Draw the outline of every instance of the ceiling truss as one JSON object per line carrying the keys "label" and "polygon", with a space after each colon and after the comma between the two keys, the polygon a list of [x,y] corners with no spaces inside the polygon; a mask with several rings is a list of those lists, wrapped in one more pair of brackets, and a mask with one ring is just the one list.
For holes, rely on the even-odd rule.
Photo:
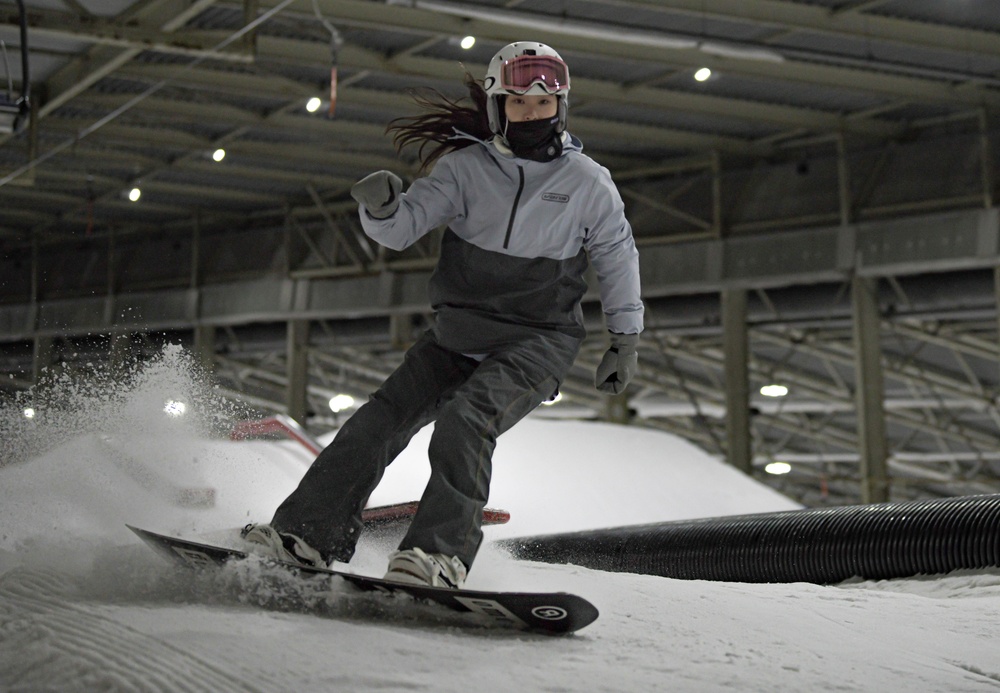
{"label": "ceiling truss", "polygon": [[[412,151],[397,156],[384,130],[389,119],[414,111],[407,89],[430,86],[457,97],[463,65],[476,73],[498,46],[521,37],[528,20],[534,38],[556,45],[574,69],[571,129],[616,178],[642,254],[669,256],[669,247],[772,235],[777,256],[783,233],[995,206],[1000,145],[1000,22],[991,20],[985,0],[969,0],[961,8],[920,1],[669,0],[570,0],[565,2],[373,0],[140,0],[112,14],[90,0],[28,1],[35,111],[29,131],[0,139],[0,308],[29,315],[29,325],[7,321],[0,333],[5,393],[28,389],[43,360],[70,371],[84,367],[71,354],[108,353],[125,338],[135,354],[148,354],[165,338],[194,344],[197,321],[145,331],[134,327],[51,334],[42,317],[54,307],[85,314],[92,296],[105,296],[102,321],[122,295],[189,290],[196,301],[226,282],[283,277],[304,290],[335,280],[345,295],[363,291],[373,277],[402,288],[434,267],[440,230],[400,254],[372,244],[359,228],[349,186],[373,169],[392,169],[409,181],[419,174]],[[995,278],[987,262],[917,279],[907,267],[881,273],[881,347],[892,494],[900,498],[998,491],[1000,422]],[[854,502],[861,486],[848,274],[814,278],[832,308],[814,319],[790,318],[781,309],[794,286],[764,283],[752,290],[749,340],[754,473],[807,504]],[[719,456],[726,456],[726,356],[715,292],[701,287],[649,295],[650,320],[629,405],[631,421],[680,434]],[[325,402],[336,392],[365,397],[397,364],[407,343],[430,319],[426,306],[392,305],[389,311],[310,318],[308,404],[317,428],[335,423]],[[224,389],[262,411],[286,410],[290,373],[282,315],[214,326],[213,368]],[[604,348],[599,325],[562,388],[564,401],[541,412],[551,416],[608,417],[610,409],[589,380]],[[315,11],[339,30],[337,112],[306,113],[305,99],[330,93],[331,38]],[[972,275],[976,289],[934,311],[912,297],[915,280],[941,289]],[[11,46],[18,10],[0,4],[0,36]],[[791,392],[779,401],[756,395],[761,385],[781,381]],[[792,461],[793,473],[775,478],[762,470],[769,461]],[[464,54],[453,39],[474,34],[480,46]],[[701,66],[713,69],[713,79],[699,86],[690,77]],[[673,318],[689,300],[705,307],[702,313]],[[143,189],[139,206],[125,197],[133,186]]]}

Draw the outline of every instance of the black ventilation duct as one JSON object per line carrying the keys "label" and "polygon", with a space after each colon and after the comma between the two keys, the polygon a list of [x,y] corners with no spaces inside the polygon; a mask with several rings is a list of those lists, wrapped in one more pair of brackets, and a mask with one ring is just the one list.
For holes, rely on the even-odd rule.
{"label": "black ventilation duct", "polygon": [[883,579],[1000,566],[1000,494],[893,503],[852,506],[692,520],[512,539],[499,543],[519,558],[554,563],[570,563],[607,571],[639,573],[673,578],[760,583],[810,582],[820,584],[836,583],[850,578]]}

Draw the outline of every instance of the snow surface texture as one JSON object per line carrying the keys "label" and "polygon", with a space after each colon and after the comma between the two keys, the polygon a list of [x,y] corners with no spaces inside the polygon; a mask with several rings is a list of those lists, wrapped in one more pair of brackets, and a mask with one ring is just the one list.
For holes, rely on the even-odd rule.
{"label": "snow surface texture", "polygon": [[[362,594],[328,582],[306,582],[252,560],[201,576],[165,563],[123,527],[125,522],[183,536],[232,541],[236,526],[267,518],[311,461],[293,442],[228,442],[219,437],[241,413],[223,407],[180,349],[169,347],[159,359],[118,380],[54,381],[45,391],[23,393],[0,410],[0,691],[467,691],[486,685],[492,690],[547,691],[995,691],[1000,689],[1000,570],[879,582],[854,581],[833,588],[802,584],[756,585],[678,580],[517,561],[489,545],[492,539],[697,517],[793,509],[796,505],[670,435],[609,425],[527,420],[500,439],[490,505],[512,511],[510,524],[487,528],[487,541],[468,579],[471,589],[565,590],[585,596],[601,609],[600,620],[573,636],[561,638],[456,628],[449,613]],[[427,431],[423,431],[386,474],[372,504],[414,500],[427,476]],[[380,576],[396,536],[368,534],[349,568]],[[187,414],[171,418],[162,411],[165,400],[188,401]],[[20,413],[30,403],[38,415],[29,421]]]}

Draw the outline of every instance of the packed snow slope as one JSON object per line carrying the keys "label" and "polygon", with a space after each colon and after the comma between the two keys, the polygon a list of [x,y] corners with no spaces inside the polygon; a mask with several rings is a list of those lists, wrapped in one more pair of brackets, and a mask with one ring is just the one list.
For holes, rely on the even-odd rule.
{"label": "packed snow slope", "polygon": [[[0,691],[467,691],[485,682],[498,691],[832,691],[836,690],[983,691],[1000,689],[1000,663],[995,644],[1000,632],[1000,570],[874,583],[858,581],[834,587],[681,581],[516,561],[489,543],[498,538],[679,519],[791,509],[795,504],[670,435],[627,427],[528,419],[502,438],[497,449],[490,505],[511,511],[511,523],[487,529],[487,541],[468,579],[471,589],[567,590],[583,595],[602,610],[599,620],[574,636],[556,638],[458,627],[449,613],[356,592],[333,582],[306,582],[252,560],[201,576],[166,564],[123,528],[125,521],[166,533],[232,542],[236,526],[267,518],[309,465],[308,455],[293,442],[229,442],[223,435],[243,413],[224,404],[178,348],[168,348],[160,358],[116,379],[96,377],[88,383],[55,378],[46,388],[20,395],[0,406]],[[426,429],[391,467],[371,503],[382,504],[416,499],[427,476]],[[390,533],[366,535],[349,569],[379,575],[397,537]],[[163,410],[167,401],[187,404],[184,415],[168,416]]]}

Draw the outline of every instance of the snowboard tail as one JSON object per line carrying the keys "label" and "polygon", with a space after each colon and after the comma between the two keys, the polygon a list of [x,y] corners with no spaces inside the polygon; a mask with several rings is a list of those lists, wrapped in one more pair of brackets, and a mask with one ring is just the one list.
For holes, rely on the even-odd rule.
{"label": "snowboard tail", "polygon": [[[357,589],[392,594],[406,594],[418,599],[435,603],[470,617],[470,623],[481,626],[485,622],[492,627],[511,628],[553,635],[572,633],[592,623],[600,615],[595,606],[582,597],[564,592],[501,592],[443,588],[406,584],[324,568],[315,568],[279,561],[274,562],[303,575],[325,575],[339,577]],[[193,568],[217,568],[230,561],[248,558],[248,552],[167,536],[129,525],[125,525],[149,546],[167,560]]]}

